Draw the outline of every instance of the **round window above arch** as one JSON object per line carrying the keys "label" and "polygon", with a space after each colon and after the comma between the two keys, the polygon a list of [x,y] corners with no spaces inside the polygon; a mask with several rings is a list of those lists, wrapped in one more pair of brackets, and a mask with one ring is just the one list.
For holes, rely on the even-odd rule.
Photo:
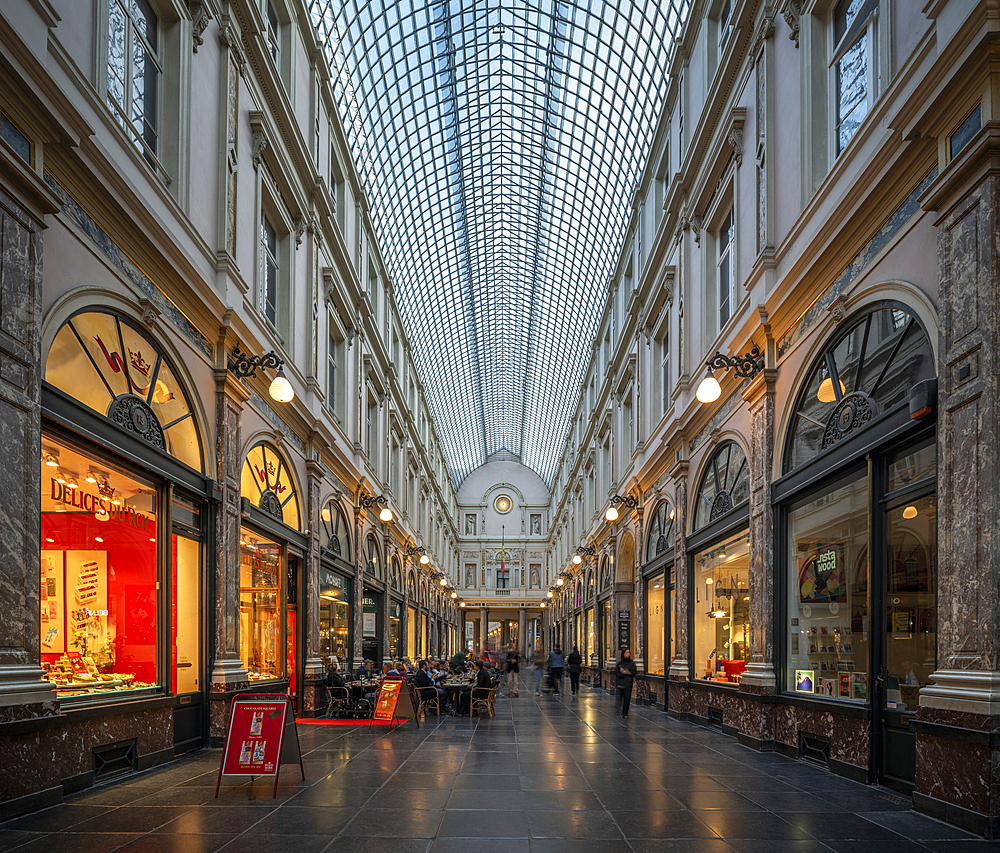
{"label": "round window above arch", "polygon": [[128,318],[104,311],[84,310],[71,317],[56,333],[45,363],[45,381],[89,408],[105,416],[119,427],[136,435],[199,472],[205,472],[199,431],[190,399],[162,348]]}
{"label": "round window above arch", "polygon": [[663,500],[657,507],[650,520],[645,561],[649,563],[668,551],[674,549],[674,525],[675,511],[669,500]]}
{"label": "round window above arch", "polygon": [[931,343],[922,325],[910,311],[899,305],[883,305],[849,321],[843,331],[833,338],[814,363],[797,401],[783,461],[783,473],[788,473],[908,402],[910,389],[921,381],[935,377],[936,369]]}
{"label": "round window above arch", "polygon": [[329,559],[338,558],[347,562],[351,562],[351,546],[350,535],[346,515],[336,501],[331,498],[323,508],[320,517],[320,546],[322,556]]}
{"label": "round window above arch", "polygon": [[266,514],[296,530],[300,530],[300,513],[297,491],[291,470],[279,451],[270,443],[262,441],[254,445],[247,454],[241,474],[241,497],[245,497]]}
{"label": "round window above arch", "polygon": [[743,448],[734,441],[727,441],[720,445],[711,458],[702,476],[697,495],[695,513],[694,530],[699,529],[720,518],[749,499],[749,468]]}

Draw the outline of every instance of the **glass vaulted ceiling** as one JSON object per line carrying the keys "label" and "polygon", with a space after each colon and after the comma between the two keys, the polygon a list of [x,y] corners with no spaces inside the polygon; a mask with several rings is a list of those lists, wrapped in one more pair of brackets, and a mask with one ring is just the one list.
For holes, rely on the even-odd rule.
{"label": "glass vaulted ceiling", "polygon": [[494,454],[512,454],[552,484],[629,216],[631,195],[645,160],[667,88],[666,70],[674,38],[687,14],[691,0],[532,3],[413,0],[380,3],[312,0],[311,14],[327,53],[350,144],[372,207],[371,213],[455,485]]}

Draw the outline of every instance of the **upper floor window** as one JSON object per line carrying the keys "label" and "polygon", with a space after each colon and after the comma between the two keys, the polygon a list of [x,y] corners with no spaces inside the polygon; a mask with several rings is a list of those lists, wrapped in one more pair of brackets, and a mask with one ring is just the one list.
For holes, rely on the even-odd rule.
{"label": "upper floor window", "polygon": [[833,25],[835,50],[832,61],[836,102],[836,151],[838,155],[844,150],[869,112],[874,85],[874,42],[873,31],[878,0],[840,0],[835,8]]}
{"label": "upper floor window", "polygon": [[267,38],[269,51],[276,65],[279,63],[280,51],[280,24],[275,10],[271,2],[267,2]]}
{"label": "upper floor window", "polygon": [[719,41],[720,47],[725,44],[728,39],[731,29],[732,0],[724,0],[720,8],[719,17]]}
{"label": "upper floor window", "polygon": [[674,548],[674,510],[668,501],[662,501],[658,506],[650,521],[646,552],[646,563]]}
{"label": "upper floor window", "polygon": [[158,94],[161,66],[158,50],[158,21],[147,0],[110,0],[108,32],[107,87],[108,105],[122,126],[131,136],[136,147],[151,164],[158,153]]}
{"label": "upper floor window", "polygon": [[697,498],[694,529],[699,529],[721,517],[734,508],[749,499],[749,468],[744,451],[736,442],[729,441],[722,444],[712,457],[702,476]]}
{"label": "upper floor window", "polygon": [[733,212],[731,208],[723,220],[718,233],[717,242],[718,247],[717,268],[719,324],[720,331],[732,316],[733,307],[734,283],[733,247],[734,239],[734,225]]}
{"label": "upper floor window", "polygon": [[260,249],[260,289],[259,308],[261,312],[273,327],[277,327],[278,274],[279,270],[278,259],[278,244],[276,230],[266,217],[262,215],[261,222]]}

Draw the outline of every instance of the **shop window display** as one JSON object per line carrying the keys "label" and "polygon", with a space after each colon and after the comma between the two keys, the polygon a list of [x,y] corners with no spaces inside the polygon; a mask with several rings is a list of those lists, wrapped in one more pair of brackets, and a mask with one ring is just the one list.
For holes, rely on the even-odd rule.
{"label": "shop window display", "polygon": [[698,553],[695,557],[694,586],[694,669],[696,678],[732,685],[740,682],[748,657],[750,605],[749,594],[749,535],[743,534]]}
{"label": "shop window display", "polygon": [[836,489],[793,508],[788,515],[787,597],[788,637],[786,685],[789,692],[821,696],[831,700],[866,704],[869,697],[869,567],[868,536],[869,491],[865,472]]}
{"label": "shop window display", "polygon": [[390,614],[389,629],[389,641],[390,645],[389,656],[394,661],[400,659],[402,656],[400,645],[400,638],[401,634],[400,629],[400,605],[395,602],[391,602],[389,610]]}
{"label": "shop window display", "polygon": [[585,664],[589,665],[591,655],[596,654],[596,641],[594,608],[589,608],[585,614],[585,623],[586,627],[585,648],[581,650],[583,654]]}
{"label": "shop window display", "polygon": [[665,575],[661,573],[647,579],[646,614],[647,638],[646,663],[646,671],[652,674],[665,675],[665,659],[664,655],[665,635]]}
{"label": "shop window display", "polygon": [[606,664],[615,660],[613,649],[613,633],[611,601],[607,600],[600,605],[601,617],[601,627],[603,638],[603,662]]}
{"label": "shop window display", "polygon": [[282,550],[281,546],[254,532],[243,530],[241,536],[240,593],[240,647],[241,659],[251,682],[279,679],[284,676],[285,652],[281,581]]}
{"label": "shop window display", "polygon": [[344,667],[349,658],[348,647],[350,621],[351,581],[325,567],[320,568],[320,655],[326,657],[335,655]]}
{"label": "shop window display", "polygon": [[158,634],[159,618],[157,556],[159,505],[157,488],[120,467],[89,456],[43,436],[41,520],[40,634],[41,664],[61,699],[76,697],[96,698],[154,690],[160,686],[158,667]]}

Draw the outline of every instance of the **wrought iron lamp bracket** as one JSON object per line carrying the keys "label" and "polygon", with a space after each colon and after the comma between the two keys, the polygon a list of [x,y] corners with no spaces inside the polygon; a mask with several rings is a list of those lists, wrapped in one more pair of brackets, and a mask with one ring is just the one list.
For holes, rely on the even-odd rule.
{"label": "wrought iron lamp bracket", "polygon": [[248,353],[241,351],[237,342],[228,360],[228,369],[236,376],[241,379],[246,378],[254,378],[259,368],[279,369],[283,367],[284,361],[273,350],[260,356],[252,356]]}
{"label": "wrought iron lamp bracket", "polygon": [[757,346],[753,346],[750,351],[740,356],[728,357],[718,351],[706,362],[709,372],[719,369],[731,369],[738,376],[745,378],[753,378],[764,369],[764,360],[763,355]]}

